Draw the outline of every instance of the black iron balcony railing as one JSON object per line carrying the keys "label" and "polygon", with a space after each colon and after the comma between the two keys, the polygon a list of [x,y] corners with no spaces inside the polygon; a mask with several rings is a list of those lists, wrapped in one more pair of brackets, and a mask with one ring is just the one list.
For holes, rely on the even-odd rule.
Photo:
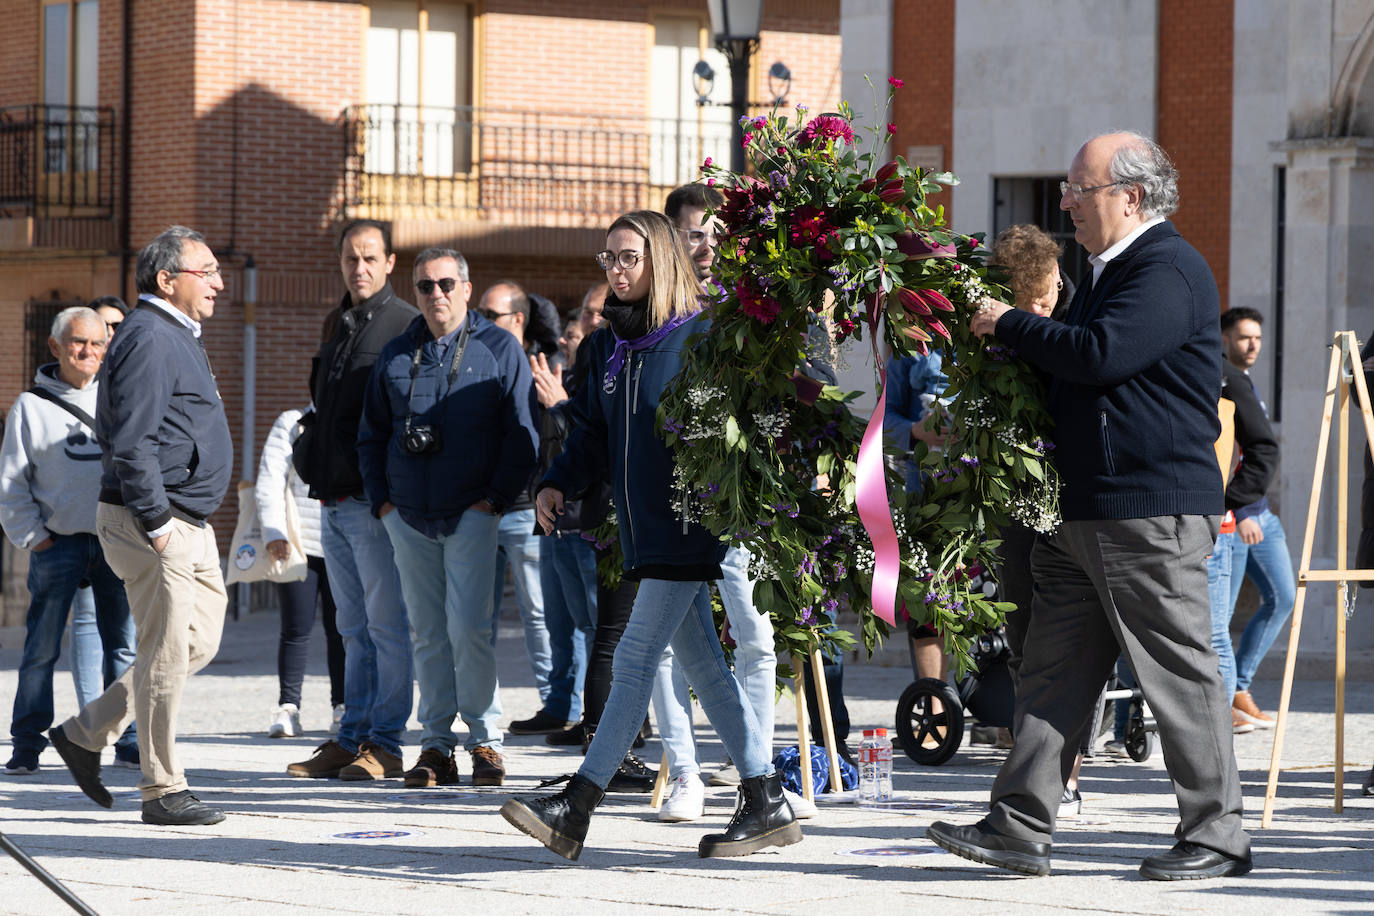
{"label": "black iron balcony railing", "polygon": [[526,225],[600,226],[629,209],[659,206],[668,189],[698,178],[703,159],[728,160],[729,123],[570,114],[499,111],[470,108],[443,109],[396,105],[353,106],[345,111],[345,204],[354,216],[474,220]]}
{"label": "black iron balcony railing", "polygon": [[43,217],[110,217],[113,211],[114,113],[112,108],[37,104],[0,108],[0,216],[29,215]]}

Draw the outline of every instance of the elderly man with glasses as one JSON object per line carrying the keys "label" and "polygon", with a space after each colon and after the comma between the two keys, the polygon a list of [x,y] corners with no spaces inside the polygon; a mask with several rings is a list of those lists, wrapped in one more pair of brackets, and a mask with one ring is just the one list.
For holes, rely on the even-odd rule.
{"label": "elderly man with glasses", "polygon": [[404,773],[407,787],[457,784],[455,717],[461,716],[469,731],[465,746],[471,755],[473,785],[501,785],[505,775],[494,641],[493,588],[500,517],[525,489],[536,465],[536,435],[531,415],[531,375],[517,339],[467,307],[472,290],[466,260],[456,251],[431,247],[417,255],[412,273],[421,316],[381,351],[368,384],[358,438],[358,455],[367,501],[390,535],[412,630],[422,732],[421,751],[414,767]]}

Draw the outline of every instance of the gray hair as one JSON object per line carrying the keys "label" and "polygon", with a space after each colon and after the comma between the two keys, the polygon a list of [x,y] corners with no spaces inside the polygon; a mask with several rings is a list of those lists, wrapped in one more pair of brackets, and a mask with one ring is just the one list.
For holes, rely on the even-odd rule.
{"label": "gray hair", "polygon": [[84,320],[99,328],[108,342],[108,329],[99,314],[87,306],[73,306],[62,310],[55,317],[51,326],[50,333],[51,337],[59,342],[63,341],[71,325],[78,320]]}
{"label": "gray hair", "polygon": [[1140,211],[1143,217],[1170,216],[1177,210],[1179,201],[1178,173],[1168,155],[1154,140],[1135,131],[1117,131],[1134,139],[1124,144],[1113,155],[1109,168],[1109,174],[1113,181],[1123,185],[1138,185],[1142,192]]}
{"label": "gray hair", "polygon": [[456,263],[459,279],[464,282],[470,282],[468,264],[462,254],[455,250],[446,248],[432,247],[420,252],[416,257],[413,267],[413,274],[424,264],[435,260],[453,259]]}
{"label": "gray hair", "polygon": [[135,282],[137,291],[141,294],[160,294],[157,277],[163,269],[174,274],[181,271],[183,249],[186,242],[205,243],[204,235],[194,230],[183,226],[175,225],[165,230],[139,252],[135,270]]}

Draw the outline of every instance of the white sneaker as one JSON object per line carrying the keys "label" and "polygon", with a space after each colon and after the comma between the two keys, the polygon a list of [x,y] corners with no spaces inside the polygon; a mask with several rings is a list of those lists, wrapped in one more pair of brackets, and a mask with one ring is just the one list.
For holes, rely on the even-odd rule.
{"label": "white sneaker", "polygon": [[699,819],[704,814],[704,786],[698,773],[689,772],[672,780],[670,793],[661,806],[658,813],[658,820],[670,822],[684,822]]}
{"label": "white sneaker", "polygon": [[782,793],[792,809],[794,815],[798,820],[814,818],[818,812],[815,804],[807,800],[802,796],[784,788]]}
{"label": "white sneaker", "polygon": [[301,727],[298,706],[288,703],[274,708],[273,716],[268,732],[268,738],[294,737],[301,733]]}
{"label": "white sneaker", "polygon": [[341,721],[345,711],[345,706],[341,704],[333,706],[331,723],[329,727],[329,732],[332,736],[338,734],[341,725]]}

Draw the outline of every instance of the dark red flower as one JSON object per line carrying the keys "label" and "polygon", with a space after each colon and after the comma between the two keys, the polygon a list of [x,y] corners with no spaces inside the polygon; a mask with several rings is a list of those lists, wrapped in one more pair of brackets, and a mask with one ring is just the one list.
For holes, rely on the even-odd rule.
{"label": "dark red flower", "polygon": [[853,131],[848,121],[841,117],[830,115],[818,115],[806,124],[799,133],[799,146],[805,148],[826,140],[838,140],[847,143],[853,143]]}
{"label": "dark red flower", "polygon": [[764,324],[770,324],[775,320],[781,309],[780,305],[776,300],[744,281],[740,281],[734,288],[742,311]]}
{"label": "dark red flower", "polygon": [[889,77],[888,82],[892,88],[902,88],[904,85],[904,81],[895,77]]}
{"label": "dark red flower", "polygon": [[897,130],[897,126],[895,122],[889,122],[886,126],[887,134],[890,136],[896,134]]}

